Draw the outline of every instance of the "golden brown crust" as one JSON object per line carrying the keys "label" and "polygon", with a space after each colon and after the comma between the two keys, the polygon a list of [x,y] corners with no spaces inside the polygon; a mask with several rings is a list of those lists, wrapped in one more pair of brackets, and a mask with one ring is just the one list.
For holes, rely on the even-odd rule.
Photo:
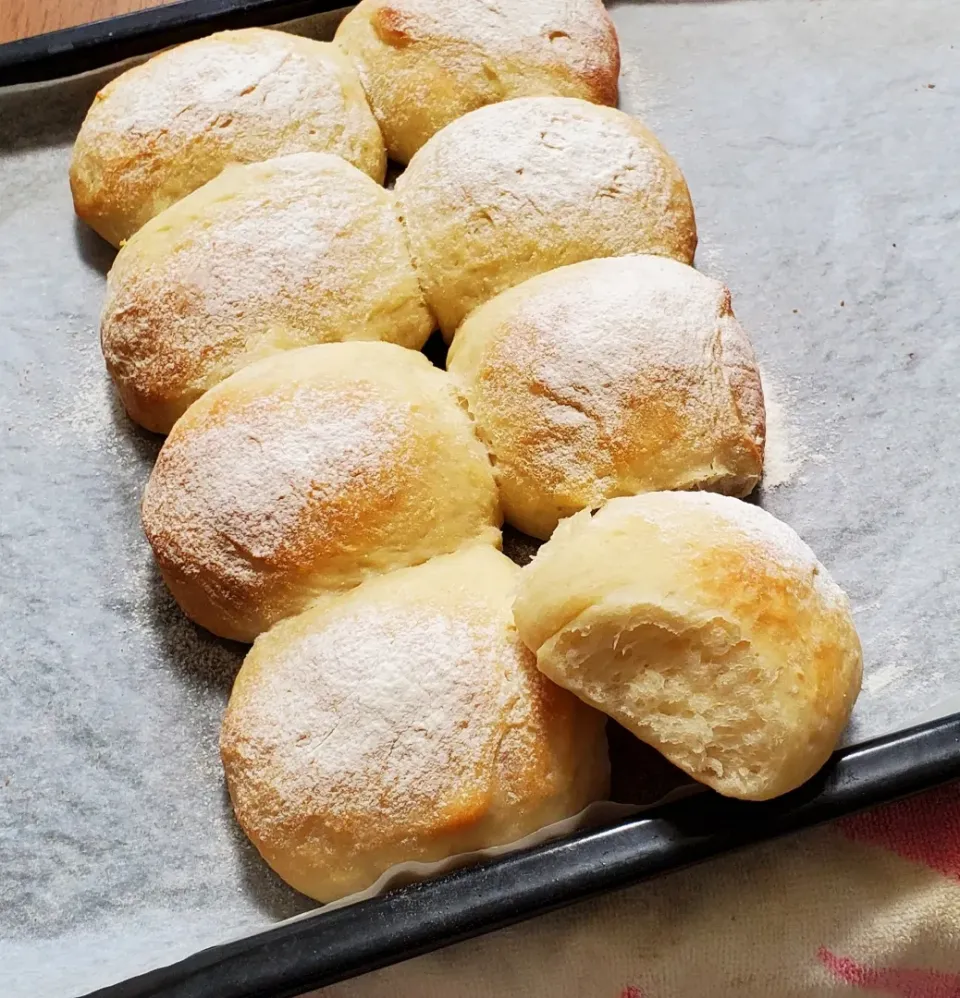
{"label": "golden brown crust", "polygon": [[329,901],[369,886],[388,867],[405,861],[435,861],[457,853],[512,841],[606,796],[608,773],[603,718],[543,678],[516,634],[509,605],[518,568],[491,548],[473,548],[368,582],[324,609],[314,609],[280,624],[256,641],[237,678],[224,719],[220,745],[230,794],[240,824],[273,869],[292,886],[318,900]]}
{"label": "golden brown crust", "polygon": [[861,651],[848,600],[796,533],[761,509],[725,496],[664,492],[612,500],[592,517],[586,510],[564,522],[524,572],[514,610],[520,636],[538,656],[538,666],[547,676],[610,715],[694,777],[722,793],[748,799],[765,799],[791,790],[812,776],[827,760],[847,722],[861,684]]}
{"label": "golden brown crust", "polygon": [[545,97],[510,100],[469,113],[439,132],[418,152],[396,186],[399,207],[424,295],[448,341],[461,321],[476,307],[503,291],[548,270],[589,259],[645,252],[691,263],[696,248],[696,227],[691,200],[681,171],[645,125],[620,111],[571,98]]}
{"label": "golden brown crust", "polygon": [[628,256],[587,261],[545,273],[502,293],[472,313],[458,331],[448,357],[448,368],[466,395],[480,435],[492,453],[507,520],[522,531],[546,539],[561,518],[615,496],[667,489],[707,489],[742,496],[752,491],[762,471],[763,398],[752,348],[732,312],[728,289],[687,266],[662,257]]}
{"label": "golden brown crust", "polygon": [[745,332],[737,320],[733,312],[729,289],[724,288],[724,300],[720,315],[720,334],[719,344],[721,360],[733,403],[744,431],[743,445],[754,461],[762,467],[765,449],[766,431],[766,417],[761,377],[752,346]]}
{"label": "golden brown crust", "polygon": [[515,97],[549,95],[575,97],[611,106],[617,103],[620,57],[616,31],[600,0],[500,0],[496,4],[471,0],[362,0],[341,22],[335,39],[354,59],[392,158],[405,164],[431,136],[458,117],[489,104]]}
{"label": "golden brown crust", "polygon": [[419,353],[384,343],[339,343],[290,350],[246,367],[206,393],[175,425],[160,454],[145,492],[142,511],[145,531],[173,596],[192,619],[223,637],[246,641],[323,595],[351,588],[368,576],[416,563],[471,543],[498,544],[500,513],[488,458],[451,383]]}
{"label": "golden brown crust", "polygon": [[232,167],[144,225],[119,252],[108,279],[108,292],[101,319],[101,340],[107,365],[130,416],[150,430],[164,433],[202,393],[242,367],[275,352],[316,343],[349,340],[384,340],[419,350],[434,325],[425,306],[395,212],[393,195],[339,157],[321,153],[302,153],[249,165]]}
{"label": "golden brown crust", "polygon": [[97,94],[78,135],[70,168],[70,182],[77,214],[116,247],[155,215],[216,176],[230,163],[248,163],[297,152],[335,152],[381,183],[387,162],[382,138],[353,66],[337,46],[277,31],[253,28],[219,33],[170,49],[119,75]]}

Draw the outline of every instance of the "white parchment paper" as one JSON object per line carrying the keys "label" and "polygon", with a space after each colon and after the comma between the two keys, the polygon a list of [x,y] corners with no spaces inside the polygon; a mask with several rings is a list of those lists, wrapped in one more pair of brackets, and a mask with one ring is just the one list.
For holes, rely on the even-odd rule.
{"label": "white parchment paper", "polygon": [[[771,421],[768,478],[758,501],[799,530],[852,596],[866,652],[866,683],[849,737],[856,740],[896,729],[960,705],[957,521],[960,473],[960,281],[960,10],[953,0],[888,0],[734,0],[724,3],[616,3],[612,8],[623,48],[622,106],[650,123],[685,170],[697,208],[701,239],[697,265],[731,284],[737,313],[753,338],[764,369]],[[219,717],[243,649],[204,634],[181,617],[154,570],[138,521],[138,499],[160,441],[127,422],[105,378],[97,340],[98,311],[112,251],[73,218],[66,175],[71,143],[96,88],[116,70],[69,82],[0,93],[0,810],[0,993],[7,998],[61,998],[86,992],[311,909],[312,903],[284,887],[257,858],[229,815],[216,750]],[[642,755],[619,764],[643,784],[649,765]]]}

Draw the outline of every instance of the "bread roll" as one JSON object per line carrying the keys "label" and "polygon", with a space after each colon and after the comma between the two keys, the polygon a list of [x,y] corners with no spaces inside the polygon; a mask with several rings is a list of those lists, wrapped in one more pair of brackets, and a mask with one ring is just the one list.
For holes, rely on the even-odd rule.
{"label": "bread roll", "polygon": [[279,624],[256,641],[236,679],[222,728],[221,749],[229,790],[239,822],[270,866],[294,888],[320,901],[330,901],[368,887],[388,868],[403,861],[435,861],[459,853],[514,841],[544,825],[576,813],[608,792],[608,765],[603,716],[544,679],[516,634],[509,605],[519,569],[499,552],[482,546],[367,582],[342,598]]}
{"label": "bread roll", "polygon": [[612,500],[593,516],[586,510],[563,522],[523,573],[514,611],[519,632],[544,674],[616,720],[692,776],[727,796],[758,800],[774,797],[801,785],[826,762],[850,716],[861,682],[861,649],[847,598],[795,532],[761,509],[732,498],[704,493],[663,492]]}
{"label": "bread roll", "polygon": [[432,330],[433,321],[424,305],[391,194],[341,158],[324,153],[301,153],[249,165],[228,167],[221,175],[150,220],[121,248],[109,276],[107,298],[101,321],[101,338],[107,365],[130,417],[150,429],[166,433],[194,399],[241,367],[280,350],[336,340],[384,340],[419,350]]}
{"label": "bread roll", "polygon": [[335,39],[353,57],[392,158],[404,164],[438,130],[469,111],[509,98],[542,95],[578,97],[598,104],[616,105],[618,92],[619,48],[615,29],[600,0],[502,0],[498,4],[466,3],[461,0],[362,0],[341,22]]}
{"label": "bread roll", "polygon": [[611,497],[665,489],[708,489],[736,495],[747,495],[759,480],[763,460],[764,412],[760,379],[750,344],[732,311],[729,291],[723,285],[676,261],[654,256],[629,256],[581,262],[543,274],[504,292],[474,311],[460,327],[448,356],[448,368],[466,395],[480,435],[493,455],[506,520],[521,530],[538,538],[549,538],[559,519]]}
{"label": "bread roll", "polygon": [[227,164],[255,162],[294,152],[323,151],[338,154],[381,183],[387,166],[384,143],[353,66],[337,46],[273,30],[254,28],[218,33],[168,50],[119,75],[98,92],[78,135],[69,172],[76,213],[116,247],[140,228],[145,222],[217,175]]}
{"label": "bread roll", "polygon": [[694,215],[687,187],[680,170],[644,124],[619,111],[572,98],[534,97],[507,101],[479,109],[449,124],[419,151],[395,186],[413,257],[427,301],[448,340],[468,313],[500,292],[545,271],[586,259],[647,252],[691,263],[697,242]]}
{"label": "bread roll", "polygon": [[489,460],[447,375],[433,367],[422,354],[386,343],[337,343],[283,352],[244,368],[202,396],[178,421],[163,446],[146,489],[142,510],[144,527],[165,581],[188,617],[217,634],[244,642],[327,594],[352,588],[368,576],[417,563],[472,543],[499,544],[500,512]]}

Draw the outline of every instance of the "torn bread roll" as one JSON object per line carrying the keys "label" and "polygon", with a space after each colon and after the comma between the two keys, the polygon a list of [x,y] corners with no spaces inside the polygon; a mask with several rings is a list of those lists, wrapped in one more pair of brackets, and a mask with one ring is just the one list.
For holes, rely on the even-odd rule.
{"label": "torn bread roll", "polygon": [[450,555],[367,582],[340,599],[279,624],[256,641],[238,674],[223,723],[220,751],[237,820],[270,866],[291,886],[325,903],[369,887],[385,870],[404,861],[433,862],[458,854],[514,841],[607,796],[609,772],[604,717],[545,679],[517,636],[510,605],[519,568],[497,551],[485,546]]}
{"label": "torn bread roll", "polygon": [[70,168],[70,182],[77,214],[116,247],[154,216],[216,176],[230,163],[249,163],[297,152],[318,151],[337,154],[382,183],[387,162],[382,137],[353,65],[338,46],[274,30],[253,28],[221,32],[169,49],[120,74],[98,92],[77,136]]}
{"label": "torn bread roll", "polygon": [[620,57],[615,27],[600,0],[503,0],[499,4],[465,3],[461,0],[362,0],[340,23],[335,39],[354,60],[392,159],[405,164],[431,136],[455,119],[482,106],[514,97],[544,95],[577,97],[599,104],[616,105]]}
{"label": "torn bread roll", "polygon": [[538,274],[581,260],[645,252],[691,263],[696,248],[696,227],[689,193],[681,171],[648,128],[624,112],[568,97],[531,97],[505,101],[473,111],[442,129],[415,155],[395,186],[415,266],[427,301],[448,340],[468,313],[495,295]]}
{"label": "torn bread roll", "polygon": [[699,781],[728,796],[757,800],[774,797],[802,785],[826,762],[850,716],[861,683],[861,650],[848,599],[793,530],[760,508],[732,498],[705,493],[663,492],[612,500],[594,514],[584,511],[563,522],[523,573],[514,611],[518,630],[545,675],[609,715]]}
{"label": "torn bread roll", "polygon": [[560,519],[615,496],[670,489],[705,489],[741,496],[751,492],[761,476],[765,427],[761,383],[752,349],[733,313],[728,288],[687,266],[666,258],[640,255],[584,261],[537,276],[503,293],[475,310],[458,329],[446,364],[466,396],[480,436],[492,453],[506,519],[516,528],[541,539],[548,538]]}
{"label": "torn bread roll", "polygon": [[148,429],[164,433],[202,393],[245,365],[279,351],[317,343],[347,340],[382,340],[419,350],[434,326],[425,306],[395,211],[393,195],[340,157],[322,153],[302,153],[231,168],[147,222],[119,252],[108,277],[107,295],[101,318],[101,342],[107,366],[129,415]]}
{"label": "torn bread roll", "polygon": [[220,636],[248,642],[278,621],[299,612],[316,600],[351,588],[370,576],[417,563],[472,543],[499,545],[500,510],[489,459],[449,378],[417,352],[386,343],[334,343],[283,352],[244,368],[203,395],[178,421],[163,446],[148,483],[142,505],[143,524],[163,577],[187,616]]}

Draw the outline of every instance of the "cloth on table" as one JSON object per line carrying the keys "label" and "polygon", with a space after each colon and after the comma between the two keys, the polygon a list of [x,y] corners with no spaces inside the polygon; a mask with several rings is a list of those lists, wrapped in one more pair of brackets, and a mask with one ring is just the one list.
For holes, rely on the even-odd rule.
{"label": "cloth on table", "polygon": [[600,998],[960,998],[960,783],[700,865],[319,991],[320,998]]}

